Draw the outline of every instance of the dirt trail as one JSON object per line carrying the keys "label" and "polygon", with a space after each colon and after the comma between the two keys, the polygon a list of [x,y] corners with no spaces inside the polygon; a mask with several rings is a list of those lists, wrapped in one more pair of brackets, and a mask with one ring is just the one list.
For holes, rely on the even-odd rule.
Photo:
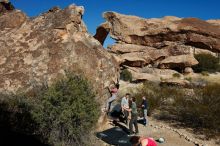
{"label": "dirt trail", "polygon": [[[214,140],[206,141],[198,138],[198,135],[196,135],[192,133],[185,129],[179,129],[175,128],[164,122],[156,120],[152,118],[148,118],[149,122],[149,123],[146,127],[141,124],[137,125],[139,126],[139,135],[142,136],[153,137],[151,138],[157,139],[161,137],[165,139],[165,143],[158,143],[158,146],[219,146],[219,144],[216,144]],[[105,126],[105,131],[100,132],[103,137],[101,139],[106,143],[103,145],[110,146],[114,145],[121,146],[129,146],[131,145],[127,142],[129,141],[129,137],[126,132],[126,130],[128,130],[126,125],[121,123],[118,124],[120,125],[113,125],[109,124]]]}
{"label": "dirt trail", "polygon": [[149,119],[149,123],[147,127],[142,126],[144,125],[139,125],[140,129],[140,135],[144,135],[149,136],[155,138],[163,137],[165,140],[166,141],[162,144],[158,144],[158,146],[162,145],[167,146],[217,146],[217,144],[215,144],[214,140],[208,141],[202,140],[197,137],[198,136],[194,134],[185,129],[178,128],[178,129],[173,127],[166,123],[161,121],[156,120],[152,118],[147,118]]}

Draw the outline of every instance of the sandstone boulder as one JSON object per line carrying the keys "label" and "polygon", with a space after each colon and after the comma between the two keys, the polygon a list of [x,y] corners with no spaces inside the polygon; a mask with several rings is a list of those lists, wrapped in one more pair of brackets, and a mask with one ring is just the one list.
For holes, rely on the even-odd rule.
{"label": "sandstone boulder", "polygon": [[116,44],[109,46],[108,47],[109,52],[111,52],[117,54],[133,53],[134,52],[147,52],[149,50],[153,50],[157,49],[152,47],[146,46],[144,46],[132,44],[120,43],[116,43]]}
{"label": "sandstone boulder", "polygon": [[135,82],[149,81],[158,82],[160,81],[160,77],[158,76],[156,76],[152,74],[145,73],[137,72],[134,70],[130,68],[128,68],[128,71],[131,72],[132,76],[132,81]]}
{"label": "sandstone boulder", "polygon": [[[132,76],[132,81],[137,82],[141,81],[145,81],[160,82],[162,80],[166,80],[171,79],[173,78],[173,74],[177,74],[177,73],[179,74],[178,72],[173,70],[167,69],[147,68],[149,67],[140,68],[125,66],[123,66],[131,72]],[[183,77],[183,75],[180,74],[180,78],[181,80]]]}
{"label": "sandstone boulder", "polygon": [[134,53],[130,53],[122,54],[120,57],[121,61],[120,62],[121,65],[126,65],[136,67],[140,67],[144,66],[150,62],[149,57],[146,56],[144,52],[136,52]]}
{"label": "sandstone boulder", "polygon": [[165,17],[161,19],[146,19],[134,16],[124,15],[114,12],[105,12],[103,15],[111,27],[110,32],[111,37],[117,41],[124,42],[124,43],[141,45],[148,46],[152,46],[156,43],[165,41],[180,42],[183,44],[216,52],[220,52],[220,26],[211,24],[211,23],[199,19],[193,18],[185,18],[169,17]]}
{"label": "sandstone boulder", "polygon": [[198,63],[198,61],[191,55],[179,55],[177,56],[170,56],[160,62],[159,67],[164,69],[165,68],[174,69],[178,68],[179,69],[183,69],[187,67],[194,66],[192,65],[197,65]]}
{"label": "sandstone boulder", "polygon": [[162,41],[164,42],[155,43],[153,46],[158,49],[163,50],[167,50],[167,52],[169,53],[169,57],[170,56],[185,55],[190,54],[192,49],[192,47],[191,46],[187,46],[179,42],[174,42],[166,41]]}
{"label": "sandstone boulder", "polygon": [[220,26],[220,19],[214,20],[213,18],[212,20],[208,20],[206,21],[212,24]]}
{"label": "sandstone boulder", "polygon": [[193,69],[191,67],[187,67],[184,69],[184,73],[188,74],[193,73]]}
{"label": "sandstone boulder", "polygon": [[91,82],[100,98],[100,102],[105,101],[104,87],[107,87],[112,81],[116,82],[119,73],[119,69],[117,63],[113,57],[102,47],[100,43],[89,34],[82,20],[82,16],[84,11],[83,7],[79,7],[74,5],[71,5],[63,10],[58,8],[52,9],[33,19],[29,19],[25,14],[17,10],[0,16],[0,92],[6,92],[29,91],[38,86],[44,84],[50,85],[61,77],[66,75],[66,73],[71,72],[82,74]]}
{"label": "sandstone boulder", "polygon": [[126,65],[134,67],[141,67],[145,66],[149,64],[154,64],[158,61],[156,60],[161,60],[168,56],[169,56],[169,50],[167,49],[158,49],[151,47],[137,45],[131,44],[114,44],[116,45],[109,46],[109,52],[110,52],[115,56],[117,56],[117,58],[120,58],[118,63],[121,65]]}
{"label": "sandstone boulder", "polygon": [[7,31],[7,29],[16,28],[20,27],[23,23],[27,21],[27,16],[22,12],[18,10],[14,10],[16,11],[8,12],[7,14],[0,16],[1,20],[0,18],[0,31]]}

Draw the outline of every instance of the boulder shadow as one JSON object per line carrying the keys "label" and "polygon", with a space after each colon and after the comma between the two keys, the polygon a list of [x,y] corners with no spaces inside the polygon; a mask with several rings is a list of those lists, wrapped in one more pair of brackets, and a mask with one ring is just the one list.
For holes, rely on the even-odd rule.
{"label": "boulder shadow", "polygon": [[[114,121],[112,122],[116,124],[114,125],[117,125],[117,127],[114,127],[101,132],[96,133],[96,136],[103,141],[108,144],[118,146],[132,146],[129,141],[130,137],[128,135],[129,130],[124,126]],[[120,126],[122,127],[119,127]]]}
{"label": "boulder shadow", "polygon": [[143,118],[140,119],[139,118],[137,122],[140,124],[144,125],[145,127],[146,124]]}

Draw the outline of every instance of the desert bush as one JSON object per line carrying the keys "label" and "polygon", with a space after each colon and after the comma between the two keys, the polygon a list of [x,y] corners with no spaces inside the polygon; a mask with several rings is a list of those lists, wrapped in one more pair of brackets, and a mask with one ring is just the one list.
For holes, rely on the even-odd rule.
{"label": "desert bush", "polygon": [[[135,94],[139,105],[141,102],[141,97],[146,95],[149,105],[149,109],[150,115],[156,111],[160,111],[158,115],[160,119],[165,120],[175,120],[182,123],[186,126],[193,128],[197,131],[204,134],[209,137],[210,136],[220,135],[220,84],[209,84],[202,88],[197,88],[193,90],[193,93],[188,94],[188,90],[175,87],[171,87],[165,86],[161,87],[155,84],[144,83],[143,87]],[[168,115],[164,116],[164,114],[165,113]]]}
{"label": "desert bush", "polygon": [[50,88],[44,91],[39,95],[37,103],[32,111],[32,115],[35,120],[39,125],[39,133],[43,135],[48,138],[49,143],[56,145],[90,145],[83,139],[89,139],[89,135],[91,130],[95,126],[99,116],[99,111],[98,105],[95,99],[95,95],[86,80],[79,76],[69,75],[67,78],[59,80],[56,84],[52,85]]}
{"label": "desert bush", "polygon": [[181,76],[179,73],[175,73],[174,72],[173,77],[178,78],[182,77]]}
{"label": "desert bush", "polygon": [[191,82],[192,81],[192,77],[188,77],[184,79],[188,81]]}
{"label": "desert bush", "polygon": [[214,72],[218,72],[220,71],[220,67],[219,60],[218,58],[210,54],[198,54],[194,56],[196,57],[195,58],[198,60],[199,64],[193,67],[193,70],[198,73],[203,72],[201,71]]}
{"label": "desert bush", "polygon": [[16,95],[8,95],[1,98],[0,103],[1,106],[0,111],[1,115],[0,120],[4,119],[4,122],[11,121],[10,126],[15,127],[14,131],[25,131],[21,129],[27,129],[25,134],[32,135],[37,135],[40,140],[51,145],[91,145],[90,140],[91,132],[94,128],[98,119],[99,115],[99,106],[95,99],[95,95],[90,86],[88,82],[83,78],[79,76],[72,75],[68,75],[67,78],[63,78],[52,85],[48,88],[41,88],[41,91],[36,91],[35,97],[31,97]]}
{"label": "desert bush", "polygon": [[209,76],[209,73],[207,71],[203,71],[200,73],[204,76]]}
{"label": "desert bush", "polygon": [[140,90],[133,95],[136,97],[137,97],[137,101],[138,105],[140,105],[142,100],[141,96],[142,98],[144,95],[147,99],[148,103],[148,114],[151,115],[154,111],[155,110],[160,109],[166,105],[167,100],[171,99],[169,98],[175,98],[172,96],[176,96],[183,93],[181,91],[180,93],[176,87],[172,87],[164,86],[163,87],[153,83],[147,82],[146,81],[143,85],[143,86]]}
{"label": "desert bush", "polygon": [[37,126],[36,122],[32,119],[32,115],[30,114],[31,106],[29,103],[29,100],[24,95],[6,94],[0,94],[0,126],[9,127],[11,127],[11,129],[20,133],[25,133],[23,134],[31,135],[35,131]]}
{"label": "desert bush", "polygon": [[122,70],[120,74],[120,77],[122,80],[131,82],[132,80],[132,76],[131,72],[126,69],[124,70]]}
{"label": "desert bush", "polygon": [[[218,84],[210,84],[205,87],[199,89],[195,89],[195,95],[192,97],[187,99],[183,97],[176,97],[175,100],[172,111],[172,114],[175,114],[178,118],[178,120],[183,122],[188,125],[195,128],[200,128],[206,131],[205,135],[213,134],[215,135],[216,133],[220,134],[220,85]],[[208,129],[209,132],[207,132]]]}

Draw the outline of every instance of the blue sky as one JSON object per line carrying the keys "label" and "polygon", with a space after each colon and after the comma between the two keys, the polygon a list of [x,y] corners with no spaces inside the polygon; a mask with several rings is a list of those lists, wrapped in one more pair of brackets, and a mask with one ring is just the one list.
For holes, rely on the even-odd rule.
{"label": "blue sky", "polygon": [[[58,6],[64,8],[73,3],[79,5],[84,6],[85,10],[85,15],[84,13],[83,19],[87,26],[88,30],[91,34],[95,34],[96,27],[104,21],[102,17],[102,13],[106,11],[114,11],[125,14],[135,15],[146,18],[156,18],[165,16],[170,15],[168,16],[189,17],[196,17],[202,19],[220,19],[220,0],[11,0],[11,1],[17,9],[21,9],[23,11],[29,16],[36,16],[43,12],[47,11],[49,9],[54,6]],[[114,42],[109,38],[105,41],[105,47],[107,44],[111,44]]]}

